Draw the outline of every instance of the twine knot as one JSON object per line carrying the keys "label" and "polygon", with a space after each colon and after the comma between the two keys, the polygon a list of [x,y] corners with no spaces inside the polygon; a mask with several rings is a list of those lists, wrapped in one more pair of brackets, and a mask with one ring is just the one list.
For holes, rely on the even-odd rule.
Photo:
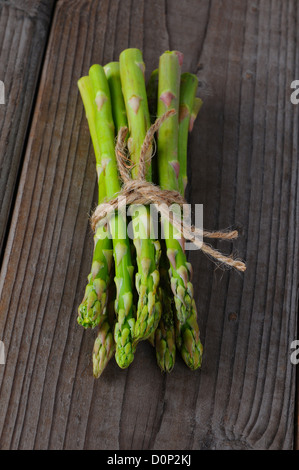
{"label": "twine knot", "polygon": [[199,249],[207,255],[215,262],[223,267],[230,268],[234,268],[243,273],[246,269],[246,264],[240,260],[230,256],[226,256],[203,241],[203,238],[228,240],[232,240],[238,237],[238,231],[219,231],[209,232],[198,228],[191,224],[187,223],[182,217],[175,214],[170,209],[174,203],[185,209],[188,205],[184,197],[177,191],[167,190],[163,190],[158,186],[145,180],[146,176],[147,165],[152,157],[152,144],[154,135],[165,120],[170,116],[175,113],[175,110],[169,110],[162,116],[156,120],[154,124],[150,127],[146,135],[141,149],[139,163],[137,180],[131,178],[132,163],[126,153],[126,146],[125,142],[128,131],[127,127],[122,127],[118,134],[115,148],[115,152],[120,178],[123,184],[121,190],[111,201],[99,204],[92,215],[90,220],[93,231],[96,231],[97,226],[106,224],[109,220],[109,216],[117,210],[120,211],[128,205],[145,205],[154,204],[157,209],[161,214],[162,220],[169,221],[180,234],[183,240],[188,240],[195,244]]}

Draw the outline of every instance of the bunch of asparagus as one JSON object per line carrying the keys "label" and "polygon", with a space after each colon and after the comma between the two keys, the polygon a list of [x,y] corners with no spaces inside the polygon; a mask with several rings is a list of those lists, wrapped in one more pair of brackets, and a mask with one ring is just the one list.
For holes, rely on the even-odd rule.
{"label": "bunch of asparagus", "polygon": [[[159,220],[164,236],[152,233],[153,221],[149,206],[138,206],[138,210],[131,211],[132,238],[128,233],[128,220],[122,210],[115,213],[104,226],[99,224],[95,232],[92,264],[83,300],[78,310],[78,323],[85,328],[97,328],[98,332],[93,351],[93,372],[95,377],[99,377],[113,355],[119,367],[126,368],[132,363],[137,345],[141,340],[149,340],[155,348],[157,362],[162,371],[170,372],[174,366],[177,349],[188,367],[194,370],[201,366],[202,352],[192,282],[192,268],[187,259],[184,247],[184,240],[168,219]],[[125,49],[120,55],[119,62],[111,62],[104,66],[94,65],[89,69],[89,74],[77,81],[85,110],[95,155],[98,180],[98,203],[109,202],[117,196],[121,189],[121,182],[115,152],[116,137],[121,129],[127,128],[128,163],[133,181],[138,178],[142,145],[151,124],[169,110],[175,111],[160,127],[156,137],[155,145],[150,148],[146,160],[146,180],[166,189],[178,191],[184,197],[187,181],[187,151],[188,137],[202,103],[196,96],[199,81],[193,73],[181,73],[183,55],[176,51],[166,51],[159,57],[159,67],[153,71],[147,84],[145,80],[145,66],[140,49]]]}

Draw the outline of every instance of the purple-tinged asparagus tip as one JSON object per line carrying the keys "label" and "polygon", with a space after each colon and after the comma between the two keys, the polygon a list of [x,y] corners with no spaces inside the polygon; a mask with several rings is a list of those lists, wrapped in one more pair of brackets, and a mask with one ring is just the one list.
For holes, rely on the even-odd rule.
{"label": "purple-tinged asparagus tip", "polygon": [[94,283],[94,286],[97,296],[99,300],[101,299],[103,294],[106,290],[107,286],[106,282],[100,279],[95,279],[93,285]]}
{"label": "purple-tinged asparagus tip", "polygon": [[176,269],[176,260],[177,250],[169,249],[167,251],[167,256],[170,262],[174,269]]}
{"label": "purple-tinged asparagus tip", "polygon": [[188,262],[185,263],[185,264],[190,274],[190,280],[192,280],[193,275],[193,271],[192,264]]}
{"label": "purple-tinged asparagus tip", "polygon": [[99,272],[104,266],[104,264],[97,261],[94,261],[92,264],[91,272],[92,274],[92,278],[95,279]]}
{"label": "purple-tinged asparagus tip", "polygon": [[[108,271],[110,272],[112,266],[113,254],[112,250],[103,250],[103,254],[105,257],[107,263]],[[108,228],[106,224],[107,230]]]}
{"label": "purple-tinged asparagus tip", "polygon": [[177,272],[183,281],[186,288],[187,288],[188,280],[188,274],[187,270],[185,266],[180,266],[177,270]]}

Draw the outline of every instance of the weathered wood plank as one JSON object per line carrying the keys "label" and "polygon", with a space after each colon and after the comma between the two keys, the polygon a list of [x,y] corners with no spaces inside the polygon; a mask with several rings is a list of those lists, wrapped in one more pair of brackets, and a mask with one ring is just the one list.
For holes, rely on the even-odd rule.
{"label": "weathered wood plank", "polygon": [[25,1],[14,0],[10,1],[0,1],[0,80],[4,83],[5,93],[5,105],[0,105],[0,228],[0,255],[2,260],[3,252],[3,245],[6,233],[15,191],[15,187],[22,158],[27,131],[40,70],[41,63],[46,45],[50,19],[54,1],[40,0],[36,1],[30,0]]}
{"label": "weathered wood plank", "polygon": [[[290,362],[289,347],[296,334],[298,267],[298,110],[290,102],[289,84],[298,76],[298,31],[299,9],[295,0],[252,2],[194,0],[137,2],[126,0],[61,0],[57,4],[2,270],[0,285],[0,333],[7,350],[7,365],[0,367],[0,448],[27,449],[291,449],[293,445],[295,370]],[[104,63],[117,58],[121,50],[129,46],[143,48],[148,73],[157,66],[159,54],[168,49],[181,49],[185,56],[184,69],[198,73],[205,103],[190,140],[190,197],[193,203],[204,203],[204,221],[207,229],[223,228],[236,224],[242,235],[233,248],[248,261],[248,269],[244,276],[219,270],[199,252],[191,252],[200,324],[205,351],[202,371],[190,372],[179,358],[173,373],[164,377],[158,370],[152,348],[146,343],[140,345],[135,361],[127,371],[120,371],[112,360],[99,382],[92,379],[91,354],[95,333],[83,330],[76,323],[76,310],[83,294],[92,254],[92,237],[87,218],[96,200],[95,164],[85,117],[75,81],[95,62]],[[229,251],[232,247],[219,243],[220,248]]]}

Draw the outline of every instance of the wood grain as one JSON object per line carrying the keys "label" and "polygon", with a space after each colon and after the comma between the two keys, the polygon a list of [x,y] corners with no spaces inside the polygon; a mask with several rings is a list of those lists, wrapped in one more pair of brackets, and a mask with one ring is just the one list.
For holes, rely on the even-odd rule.
{"label": "wood grain", "polygon": [[[298,34],[299,8],[295,0],[252,2],[193,0],[168,1],[102,0],[61,0],[57,4],[32,123],[0,279],[0,333],[7,351],[7,364],[0,367],[0,447],[4,449],[293,449],[294,430],[295,367],[290,363],[290,343],[296,338],[298,269],[298,110],[290,101],[290,84],[298,75]],[[185,57],[183,69],[198,73],[204,105],[191,136],[189,148],[190,172],[189,194],[192,202],[204,204],[204,223],[207,230],[238,226],[241,236],[233,246],[219,242],[218,247],[225,251],[236,250],[248,265],[245,275],[221,271],[199,252],[189,253],[195,271],[194,283],[202,337],[205,350],[202,371],[190,372],[179,357],[171,375],[162,375],[155,362],[154,351],[148,343],[142,343],[130,368],[122,372],[112,360],[100,381],[92,379],[91,356],[95,332],[82,330],[76,323],[76,311],[83,294],[92,254],[92,237],[87,218],[96,201],[95,164],[86,121],[76,82],[92,64],[115,60],[125,47],[142,47],[148,73],[157,66],[159,56],[165,49],[180,49]]]}
{"label": "wood grain", "polygon": [[3,258],[3,246],[6,235],[18,178],[18,174],[22,159],[26,138],[42,60],[46,45],[49,26],[54,1],[40,0],[36,1],[32,0],[23,1],[15,0],[11,1],[0,1],[0,80],[4,83],[5,91],[5,105],[0,105],[0,140],[1,144],[0,153],[0,257]]}

